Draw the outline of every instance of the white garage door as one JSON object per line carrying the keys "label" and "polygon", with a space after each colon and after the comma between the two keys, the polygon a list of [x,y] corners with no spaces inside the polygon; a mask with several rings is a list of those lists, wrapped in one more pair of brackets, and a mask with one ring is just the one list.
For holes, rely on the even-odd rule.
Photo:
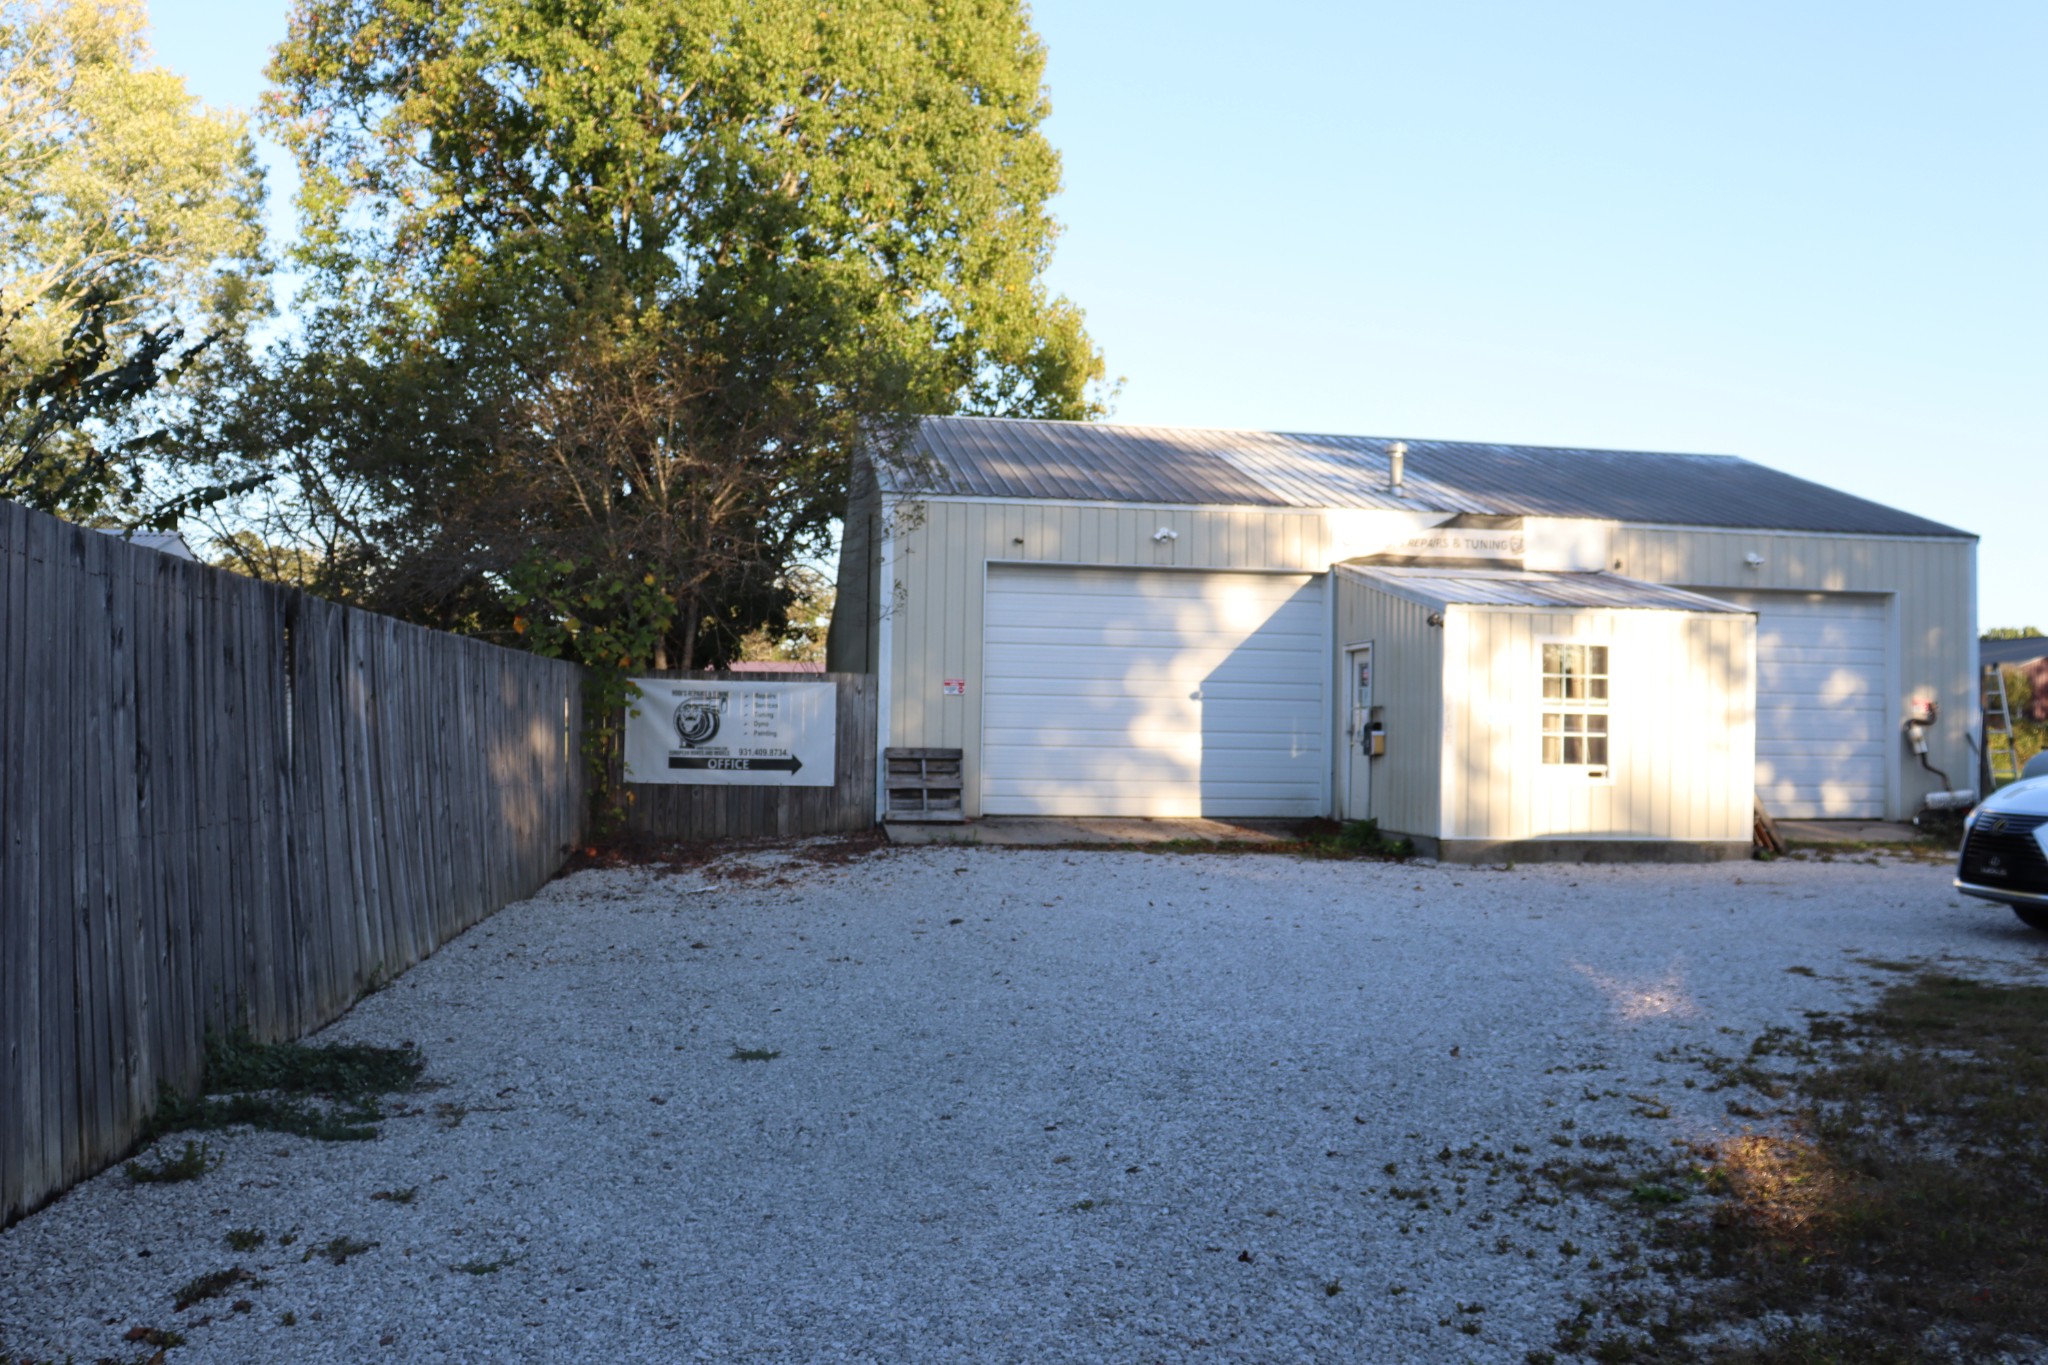
{"label": "white garage door", "polygon": [[1887,613],[1882,600],[1836,595],[1713,592],[1717,596],[1758,610],[1757,789],[1771,815],[1792,818],[1883,818],[1890,746],[1898,741],[1887,686]]}
{"label": "white garage door", "polygon": [[991,566],[987,584],[982,735],[982,809],[989,814],[1290,817],[1319,815],[1325,809],[1328,768],[1323,680],[1329,668],[1321,576],[1085,568]]}

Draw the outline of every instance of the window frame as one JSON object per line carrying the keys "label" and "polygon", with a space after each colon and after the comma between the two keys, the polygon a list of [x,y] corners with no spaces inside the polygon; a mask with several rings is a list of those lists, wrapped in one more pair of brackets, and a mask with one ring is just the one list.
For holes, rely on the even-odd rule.
{"label": "window frame", "polygon": [[[1535,704],[1537,766],[1540,773],[1595,783],[1612,783],[1615,766],[1614,685],[1618,655],[1611,639],[1595,639],[1582,636],[1540,636],[1536,642],[1536,691]],[[1552,672],[1549,651],[1559,647],[1585,651],[1584,666],[1576,676],[1583,680],[1587,696],[1548,696],[1550,680],[1559,679],[1561,691],[1569,692],[1574,675],[1567,660],[1564,671]],[[1577,740],[1583,753],[1590,753],[1592,740],[1603,744],[1604,754],[1598,762],[1587,756],[1575,761],[1561,756],[1570,743]],[[1603,668],[1595,671],[1592,650],[1603,651]],[[1596,716],[1603,724],[1596,735],[1589,721]],[[1559,758],[1550,758],[1552,740],[1558,741]],[[1571,724],[1572,718],[1580,719],[1575,731]],[[1555,729],[1551,717],[1559,718]]]}

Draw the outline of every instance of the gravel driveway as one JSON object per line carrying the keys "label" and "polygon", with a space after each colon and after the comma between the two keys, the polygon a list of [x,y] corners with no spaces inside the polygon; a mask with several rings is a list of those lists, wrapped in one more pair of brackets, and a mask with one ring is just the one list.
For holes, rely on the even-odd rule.
{"label": "gravel driveway", "polygon": [[[1857,862],[1483,869],[1298,861],[1288,857],[926,848],[818,863],[800,846],[665,875],[641,870],[580,872],[496,916],[358,1007],[326,1037],[422,1046],[432,1082],[372,1143],[323,1144],[266,1133],[209,1134],[225,1161],[196,1183],[139,1186],[110,1171],[0,1236],[0,1351],[141,1360],[130,1327],[174,1328],[189,1338],[168,1361],[1524,1361],[1595,1282],[1628,1216],[1511,1174],[1562,1153],[1654,1152],[1740,1128],[1694,1057],[1741,1051],[1760,1030],[1866,1001],[1893,961],[1948,958],[1959,970],[2044,976],[2044,938],[1950,892],[1945,866]],[[238,1313],[223,1298],[174,1313],[176,1286],[233,1265],[259,1276]],[[375,1244],[339,1265],[302,1252],[339,1235]],[[264,1245],[239,1253],[222,1242],[229,1228],[264,1229]]]}

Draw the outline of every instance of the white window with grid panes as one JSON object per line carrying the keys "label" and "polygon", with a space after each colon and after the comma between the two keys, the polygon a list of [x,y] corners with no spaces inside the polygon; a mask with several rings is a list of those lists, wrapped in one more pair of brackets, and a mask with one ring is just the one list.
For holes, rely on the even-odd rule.
{"label": "white window with grid panes", "polygon": [[1609,650],[1608,646],[1559,641],[1542,643],[1541,712],[1542,762],[1546,767],[1581,770],[1593,778],[1607,775],[1610,747],[1610,695]]}

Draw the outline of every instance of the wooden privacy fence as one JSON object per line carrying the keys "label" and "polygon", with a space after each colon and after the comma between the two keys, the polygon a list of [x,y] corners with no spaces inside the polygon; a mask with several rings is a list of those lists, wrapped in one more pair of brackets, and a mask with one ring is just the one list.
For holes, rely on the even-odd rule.
{"label": "wooden privacy fence", "polygon": [[547,881],[581,833],[580,674],[574,666],[408,625],[152,551],[0,501],[0,1223],[8,1222],[123,1154],[166,1086],[188,1091],[200,1080],[204,1034],[245,1026],[261,1040],[297,1036],[339,1016],[369,984],[417,962],[454,934]]}
{"label": "wooden privacy fence", "polygon": [[708,681],[755,681],[835,688],[835,780],[831,787],[629,784],[628,829],[652,838],[697,840],[757,836],[792,837],[868,829],[876,822],[876,692],[874,675],[853,673],[749,675],[740,669],[728,674],[665,672],[640,676]]}

